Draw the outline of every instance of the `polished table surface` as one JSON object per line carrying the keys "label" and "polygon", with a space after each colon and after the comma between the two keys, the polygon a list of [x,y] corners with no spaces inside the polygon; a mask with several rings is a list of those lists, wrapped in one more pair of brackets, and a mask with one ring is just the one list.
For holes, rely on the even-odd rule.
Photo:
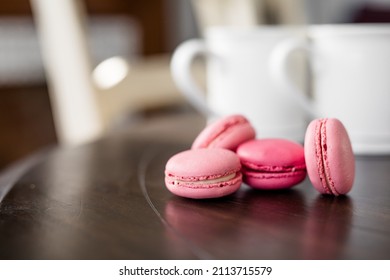
{"label": "polished table surface", "polygon": [[0,177],[0,194],[7,186],[12,188],[0,203],[0,259],[390,259],[390,156],[356,156],[356,179],[353,189],[347,196],[331,197],[320,195],[312,187],[308,179],[291,189],[283,191],[255,191],[244,185],[237,193],[221,199],[207,200],[191,200],[174,196],[164,187],[164,166],[169,157],[178,152],[189,148],[193,139],[204,126],[204,120],[194,113],[180,112],[157,115],[135,121],[124,128],[114,131],[96,142],[77,147],[62,149],[55,147],[42,152],[33,160],[29,159],[3,173]]}

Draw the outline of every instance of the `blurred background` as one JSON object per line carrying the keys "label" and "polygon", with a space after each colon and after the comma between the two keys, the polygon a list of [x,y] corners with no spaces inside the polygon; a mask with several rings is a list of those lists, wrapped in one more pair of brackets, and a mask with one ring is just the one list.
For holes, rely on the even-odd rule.
{"label": "blurred background", "polygon": [[[171,53],[179,43],[190,38],[200,37],[204,28],[211,25],[288,24],[360,23],[365,22],[390,22],[390,0],[201,0],[155,0],[139,1],[117,0],[83,0],[87,16],[86,21],[86,34],[93,68],[97,66],[103,61],[114,56],[124,57],[133,67],[135,77],[138,71],[142,71],[143,83],[148,83],[148,73],[159,71],[161,78],[169,72],[169,61]],[[56,145],[58,141],[48,87],[32,8],[29,0],[0,1],[0,170],[11,163],[47,146]],[[186,106],[170,79],[166,79],[165,90],[173,92],[166,98],[161,94],[161,102],[143,102],[141,106],[134,106],[133,114],[157,110],[171,106]]]}

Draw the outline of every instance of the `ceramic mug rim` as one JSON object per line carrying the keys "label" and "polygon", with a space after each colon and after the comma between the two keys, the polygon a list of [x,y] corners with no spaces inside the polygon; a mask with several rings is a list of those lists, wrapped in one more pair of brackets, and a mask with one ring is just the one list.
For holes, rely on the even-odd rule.
{"label": "ceramic mug rim", "polygon": [[311,37],[353,36],[384,35],[390,35],[390,23],[343,23],[341,24],[325,24],[303,25],[267,25],[245,26],[227,26],[219,25],[208,27],[204,33],[206,40],[234,40],[253,39],[257,37],[278,37],[282,35],[307,35]]}
{"label": "ceramic mug rim", "polygon": [[308,33],[310,37],[322,37],[345,36],[362,36],[379,35],[381,36],[386,35],[390,35],[390,23],[358,23],[354,24],[334,24],[314,25],[308,26]]}
{"label": "ceramic mug rim", "polygon": [[208,40],[224,40],[235,41],[248,39],[251,40],[258,38],[262,38],[266,37],[270,38],[283,36],[288,35],[302,35],[305,33],[305,29],[300,26],[274,25],[257,25],[255,26],[212,26],[207,28],[204,33],[204,37]]}

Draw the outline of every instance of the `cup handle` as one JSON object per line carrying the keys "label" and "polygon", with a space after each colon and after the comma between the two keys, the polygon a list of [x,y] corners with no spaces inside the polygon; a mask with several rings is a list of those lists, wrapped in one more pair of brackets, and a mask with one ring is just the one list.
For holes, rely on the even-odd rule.
{"label": "cup handle", "polygon": [[198,85],[193,77],[191,70],[191,65],[196,57],[200,55],[206,57],[210,55],[203,40],[199,39],[193,39],[186,41],[177,47],[173,54],[170,67],[174,82],[179,89],[185,96],[190,103],[200,112],[204,115],[208,117],[216,115],[209,109],[205,98],[206,94]]}
{"label": "cup handle", "polygon": [[317,112],[315,111],[313,101],[309,98],[307,96],[302,89],[298,88],[293,82],[287,71],[287,64],[290,57],[292,53],[296,51],[301,50],[306,53],[310,53],[310,48],[306,39],[300,38],[293,38],[281,42],[273,51],[270,57],[269,64],[270,74],[272,79],[275,83],[281,90],[281,92],[286,93],[292,94],[297,103],[304,109],[311,118],[317,118],[318,116]]}

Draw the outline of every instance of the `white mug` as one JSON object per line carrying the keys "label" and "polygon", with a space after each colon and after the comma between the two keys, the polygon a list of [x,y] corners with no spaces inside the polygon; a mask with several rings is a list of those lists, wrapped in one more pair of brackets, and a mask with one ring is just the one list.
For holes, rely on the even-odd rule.
{"label": "white mug", "polygon": [[[171,62],[171,69],[174,81],[181,91],[195,108],[212,120],[218,117],[230,114],[242,114],[250,120],[257,132],[258,137],[281,137],[302,142],[307,123],[304,110],[295,102],[291,96],[285,96],[277,92],[278,88],[272,81],[269,73],[268,62],[273,49],[277,44],[284,40],[301,34],[301,29],[289,27],[263,27],[257,26],[250,28],[228,27],[211,27],[205,31],[205,39],[194,39],[184,42],[175,50]],[[191,73],[191,66],[195,57],[200,55],[206,57],[206,80],[207,94],[197,84]],[[304,77],[303,71],[304,61],[296,60],[294,72],[299,73]]]}
{"label": "white mug", "polygon": [[[390,24],[340,24],[338,25],[315,25],[308,28],[306,37],[285,40],[276,47],[271,57],[270,64],[273,80],[280,86],[281,92],[294,96],[298,104],[313,117],[335,117],[341,120],[347,128],[355,154],[390,154]],[[308,54],[311,73],[312,94],[311,98],[293,82],[286,71],[286,67],[289,56],[297,50],[302,50]]]}

